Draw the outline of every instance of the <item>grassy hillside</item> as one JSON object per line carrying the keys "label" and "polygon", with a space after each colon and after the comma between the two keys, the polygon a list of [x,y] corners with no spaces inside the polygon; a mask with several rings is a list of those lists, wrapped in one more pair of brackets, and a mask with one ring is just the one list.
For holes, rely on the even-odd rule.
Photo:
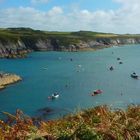
{"label": "grassy hillside", "polygon": [[74,115],[70,115],[65,117],[61,119],[49,121],[45,122],[45,121],[34,120],[24,115],[23,114],[20,110],[17,110],[16,115],[12,115],[8,113],[4,112],[9,118],[7,122],[0,121],[0,139],[3,140],[46,140],[44,139],[51,140],[139,140],[140,138],[140,106],[134,106],[128,107],[125,111],[123,110],[119,110],[113,111],[108,108],[109,107],[104,106],[101,106],[90,109],[81,111]]}
{"label": "grassy hillside", "polygon": [[30,28],[9,28],[5,29],[0,29],[0,38],[5,38],[5,39],[9,38],[10,39],[16,39],[24,36],[25,37],[30,37],[28,36],[37,37],[43,37],[47,38],[45,37],[63,38],[63,37],[66,38],[81,39],[88,38],[93,38],[91,39],[98,38],[107,38],[122,37],[126,38],[133,37],[140,37],[140,35],[138,34],[134,35],[128,34],[121,35],[110,33],[95,32],[89,31],[70,32],[59,32],[51,31],[53,32],[46,31],[34,30]]}

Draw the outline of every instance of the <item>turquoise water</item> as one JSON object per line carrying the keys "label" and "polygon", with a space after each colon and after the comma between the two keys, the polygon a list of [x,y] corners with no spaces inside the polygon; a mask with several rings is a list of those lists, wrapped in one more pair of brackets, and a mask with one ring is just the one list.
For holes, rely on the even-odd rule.
{"label": "turquoise water", "polygon": [[[40,116],[48,119],[62,116],[64,114],[76,111],[83,108],[87,108],[99,105],[106,104],[118,108],[127,106],[129,104],[140,104],[140,80],[131,79],[130,74],[134,71],[140,75],[140,45],[130,45],[132,46],[119,47],[115,47],[101,50],[94,52],[37,52],[31,53],[28,58],[22,59],[0,59],[0,70],[7,72],[19,74],[24,80],[20,82],[9,86],[5,89],[0,92],[0,111],[7,111],[13,114],[17,108],[19,108],[29,115],[34,116]],[[60,93],[60,97],[54,101],[48,100],[48,96],[57,91]],[[103,89],[103,94],[98,95],[93,97],[89,94],[96,89]],[[47,115],[39,110],[44,108],[49,108],[53,110]],[[117,57],[120,57],[123,64],[119,64],[119,61],[117,61]],[[111,65],[115,68],[112,72],[108,69]],[[73,61],[69,61],[72,57]]]}

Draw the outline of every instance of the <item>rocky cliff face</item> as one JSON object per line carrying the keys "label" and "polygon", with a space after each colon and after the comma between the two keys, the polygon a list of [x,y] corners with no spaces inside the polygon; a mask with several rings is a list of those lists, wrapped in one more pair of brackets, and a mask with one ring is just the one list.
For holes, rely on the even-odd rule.
{"label": "rocky cliff face", "polygon": [[25,55],[29,50],[28,49],[23,42],[18,40],[15,42],[14,42],[7,40],[7,42],[5,41],[1,41],[0,39],[0,57],[3,58],[5,57],[8,58],[20,57],[24,57]]}
{"label": "rocky cliff face", "polygon": [[59,51],[74,51],[83,50],[94,49],[98,49],[108,47],[114,45],[133,44],[139,44],[140,42],[140,38],[103,38],[89,39],[83,40],[85,39],[78,39],[76,43],[70,40],[69,41],[66,45],[62,44],[61,42],[62,40],[57,39],[59,38],[48,38],[44,39],[38,38],[34,39],[34,40],[30,38],[23,38],[25,39],[20,38],[20,39],[13,41],[7,39],[7,41],[0,40],[0,58],[5,58],[3,57],[9,58],[24,57],[28,52],[33,51],[48,51],[52,50]]}

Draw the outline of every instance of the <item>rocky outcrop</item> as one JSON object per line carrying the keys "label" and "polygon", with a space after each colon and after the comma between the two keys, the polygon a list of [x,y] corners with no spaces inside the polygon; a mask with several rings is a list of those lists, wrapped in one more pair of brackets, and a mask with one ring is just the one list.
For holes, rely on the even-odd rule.
{"label": "rocky outcrop", "polygon": [[22,80],[20,76],[13,74],[11,74],[7,73],[9,74],[5,73],[0,73],[0,89],[2,89],[6,87],[7,85],[12,84],[21,80]]}
{"label": "rocky outcrop", "polygon": [[16,40],[18,41],[14,42],[7,40],[7,42],[5,41],[1,41],[0,39],[0,57],[2,58],[6,58],[4,57],[9,58],[24,57],[25,57],[25,56],[29,50],[22,41]]}
{"label": "rocky outcrop", "polygon": [[82,40],[79,40],[79,42],[75,44],[70,44],[68,48],[70,48],[67,50],[73,51],[78,50],[82,50],[95,49],[93,50],[109,47],[114,45],[118,46],[120,45],[131,44],[140,44],[140,38],[112,38],[114,39],[110,38],[100,38],[96,39]]}

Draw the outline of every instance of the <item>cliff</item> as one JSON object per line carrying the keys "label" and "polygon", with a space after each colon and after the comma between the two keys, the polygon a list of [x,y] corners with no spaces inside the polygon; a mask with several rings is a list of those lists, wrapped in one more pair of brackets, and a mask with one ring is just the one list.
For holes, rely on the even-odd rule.
{"label": "cliff", "polygon": [[90,50],[90,49],[94,50],[112,46],[113,45],[135,44],[140,44],[140,35],[121,35],[105,33],[101,33],[85,31],[73,32],[48,32],[30,29],[31,28],[9,28],[7,29],[0,29],[0,58],[6,57],[7,58],[25,57],[28,52],[33,51],[48,51],[52,50],[57,51],[71,51],[86,50]]}

